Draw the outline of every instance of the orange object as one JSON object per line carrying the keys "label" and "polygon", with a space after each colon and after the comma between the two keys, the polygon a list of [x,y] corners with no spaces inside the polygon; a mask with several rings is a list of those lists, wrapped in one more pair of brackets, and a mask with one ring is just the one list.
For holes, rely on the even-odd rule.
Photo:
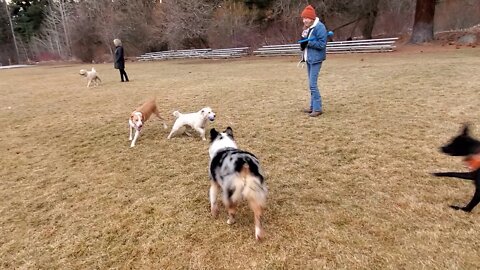
{"label": "orange object", "polygon": [[314,20],[316,19],[316,13],[314,7],[310,5],[309,5],[302,11],[301,16],[303,18],[308,18]]}
{"label": "orange object", "polygon": [[480,154],[477,154],[473,155],[466,157],[464,161],[466,162],[467,167],[473,171],[474,170],[480,169]]}

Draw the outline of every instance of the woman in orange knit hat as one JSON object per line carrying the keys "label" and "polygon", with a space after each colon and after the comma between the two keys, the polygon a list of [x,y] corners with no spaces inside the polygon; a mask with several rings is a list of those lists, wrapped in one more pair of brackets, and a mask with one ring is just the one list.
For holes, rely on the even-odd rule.
{"label": "woman in orange knit hat", "polygon": [[307,71],[309,82],[309,86],[311,97],[310,102],[310,106],[302,111],[309,114],[310,117],[317,117],[323,113],[322,101],[319,89],[318,88],[318,77],[323,62],[326,58],[327,33],[325,25],[322,23],[316,15],[315,9],[310,4],[302,11],[301,15],[304,25],[304,29],[300,43],[303,54],[302,61],[305,61],[307,65]]}

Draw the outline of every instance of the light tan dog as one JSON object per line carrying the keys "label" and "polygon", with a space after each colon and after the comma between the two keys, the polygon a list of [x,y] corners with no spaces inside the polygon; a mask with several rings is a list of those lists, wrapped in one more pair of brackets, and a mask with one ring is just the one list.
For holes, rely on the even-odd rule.
{"label": "light tan dog", "polygon": [[92,67],[91,71],[86,71],[88,70],[82,69],[80,70],[79,74],[87,78],[87,88],[91,86],[90,85],[92,82],[94,86],[98,86],[101,81],[94,67]]}
{"label": "light tan dog", "polygon": [[[157,108],[155,98],[153,98],[142,105],[132,112],[129,121],[129,132],[130,130],[129,140],[133,142],[131,142],[131,147],[134,147],[137,140],[142,130],[144,124],[150,117],[153,112],[156,116],[163,121],[165,120],[161,117]],[[167,124],[163,123],[164,129],[167,129]],[[134,129],[136,134],[132,137]]]}
{"label": "light tan dog", "polygon": [[168,135],[167,139],[171,139],[174,134],[185,133],[190,136],[190,134],[182,127],[188,126],[197,131],[200,135],[203,140],[206,140],[205,133],[205,128],[207,121],[207,119],[212,122],[215,120],[216,115],[210,107],[204,107],[200,111],[192,113],[181,113],[178,111],[174,111],[173,114],[176,118],[176,120],[169,135]]}

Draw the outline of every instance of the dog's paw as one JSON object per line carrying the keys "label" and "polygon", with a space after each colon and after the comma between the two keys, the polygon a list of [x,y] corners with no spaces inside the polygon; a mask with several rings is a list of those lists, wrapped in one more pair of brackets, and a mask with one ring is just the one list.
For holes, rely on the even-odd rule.
{"label": "dog's paw", "polygon": [[229,219],[228,217],[227,224],[231,225],[235,223],[236,222],[235,218],[231,217]]}
{"label": "dog's paw", "polygon": [[470,210],[465,207],[455,206],[456,205],[451,205],[450,207],[455,210],[460,210],[466,212],[471,212],[471,210]]}
{"label": "dog's paw", "polygon": [[214,205],[216,206],[212,206],[211,209],[211,214],[213,218],[217,218],[218,216],[218,211],[219,213],[218,208],[218,206]]}
{"label": "dog's paw", "polygon": [[257,228],[255,228],[255,237],[257,241],[260,241],[264,239],[264,233],[263,229]]}
{"label": "dog's paw", "polygon": [[450,205],[450,209],[451,208],[455,210],[460,210],[461,208],[461,207],[453,205]]}

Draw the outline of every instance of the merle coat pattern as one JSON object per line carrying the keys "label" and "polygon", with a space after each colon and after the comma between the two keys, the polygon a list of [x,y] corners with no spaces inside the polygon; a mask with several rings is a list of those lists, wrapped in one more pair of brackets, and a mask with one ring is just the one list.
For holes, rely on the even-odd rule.
{"label": "merle coat pattern", "polygon": [[222,200],[228,211],[229,217],[226,223],[231,224],[235,223],[236,208],[238,204],[243,198],[247,200],[254,213],[255,225],[255,236],[258,241],[263,237],[263,229],[261,223],[261,219],[266,203],[267,190],[264,178],[262,174],[259,162],[256,156],[249,152],[238,149],[233,138],[233,131],[229,126],[225,131],[221,133],[212,128],[210,132],[211,142],[209,151],[210,157],[209,174],[211,181],[210,194],[211,211],[213,216],[216,217],[218,213],[218,208],[216,198],[220,188],[222,191]]}

